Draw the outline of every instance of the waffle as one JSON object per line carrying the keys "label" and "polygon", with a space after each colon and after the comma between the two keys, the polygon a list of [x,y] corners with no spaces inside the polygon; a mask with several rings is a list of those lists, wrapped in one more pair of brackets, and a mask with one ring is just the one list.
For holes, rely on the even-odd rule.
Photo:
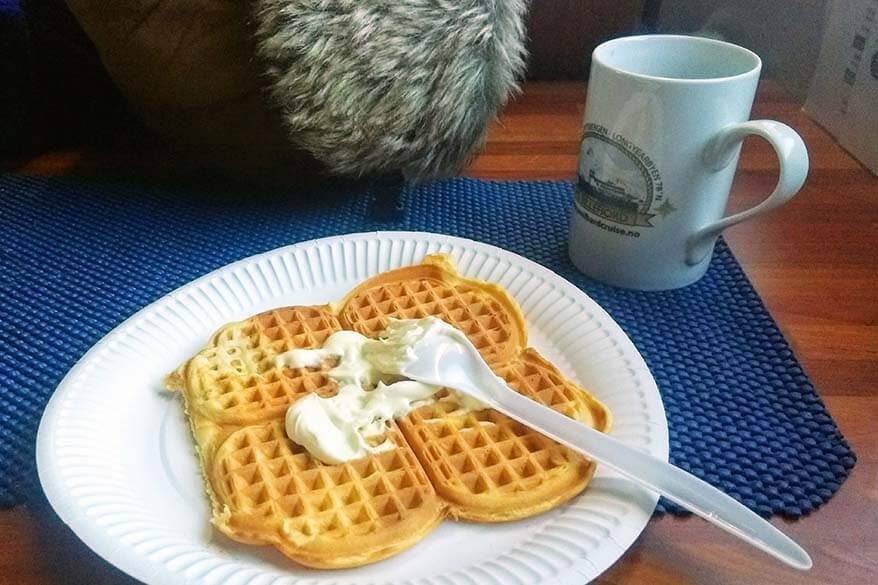
{"label": "waffle", "polygon": [[387,435],[399,446],[394,450],[344,464],[326,465],[313,458],[304,448],[288,440],[281,419],[266,424],[245,426],[229,435],[218,449],[209,472],[218,500],[227,506],[217,524],[221,530],[239,541],[257,544],[271,543],[288,556],[308,566],[326,568],[363,565],[394,554],[421,540],[443,517],[443,508],[413,453],[404,442],[397,428],[392,427]]}
{"label": "waffle", "polygon": [[343,328],[356,331],[368,337],[377,337],[386,327],[390,318],[403,319],[417,319],[429,316],[438,317],[464,332],[489,365],[510,361],[518,355],[527,342],[526,326],[520,310],[514,300],[501,288],[494,284],[460,278],[448,258],[443,255],[426,256],[422,264],[382,273],[360,284],[343,300],[339,318]]}
{"label": "waffle", "polygon": [[184,377],[188,407],[195,413],[218,423],[233,424],[245,424],[283,416],[289,405],[297,399],[311,392],[324,396],[334,394],[334,384],[322,370],[280,370],[275,367],[274,359],[277,355],[295,348],[319,348],[331,334],[341,329],[336,316],[325,307],[292,307],[278,309],[261,314],[242,322],[228,324],[215,333],[209,345],[185,364],[178,375]]}
{"label": "waffle", "polygon": [[[447,393],[434,403],[416,410],[400,421],[400,426],[439,495],[448,502],[451,516],[479,521],[504,521],[531,516],[552,508],[580,493],[594,473],[595,465],[580,455],[518,422],[492,409],[462,414],[452,394]],[[554,366],[529,347],[517,359],[494,368],[495,372],[517,391],[568,416],[579,419],[602,431],[609,427],[609,412],[592,397],[564,378]]]}
{"label": "waffle", "polygon": [[581,492],[595,471],[593,462],[491,409],[474,412],[463,410],[452,391],[440,390],[437,400],[388,425],[386,436],[396,445],[393,450],[343,464],[325,465],[286,437],[283,418],[289,406],[308,393],[333,396],[338,386],[327,374],[333,363],[324,363],[320,369],[278,368],[274,358],[293,348],[319,348],[333,332],[346,328],[374,338],[384,330],[389,319],[437,316],[464,332],[495,372],[517,391],[604,432],[610,427],[610,413],[594,397],[571,382],[527,344],[527,331],[519,307],[500,286],[459,277],[446,256],[428,256],[422,264],[380,274],[356,286],[338,305],[280,308],[221,328],[204,349],[166,378],[167,387],[182,391],[212,507],[214,526],[241,543],[271,544],[291,558],[307,566],[326,568],[357,566],[389,557],[425,537],[444,516],[481,521],[503,521],[530,516],[552,508]]}
{"label": "waffle", "polygon": [[338,465],[324,465],[286,437],[283,418],[289,406],[308,392],[331,397],[338,387],[324,370],[276,368],[275,357],[287,350],[320,348],[328,336],[341,328],[336,317],[326,306],[280,308],[220,328],[207,347],[166,378],[166,387],[182,391],[212,508],[212,523],[222,532],[237,541],[254,544],[272,544],[286,555],[304,565],[319,568],[339,568],[370,563],[399,552],[423,538],[446,515],[444,506],[394,423],[387,432],[398,448],[366,459]]}

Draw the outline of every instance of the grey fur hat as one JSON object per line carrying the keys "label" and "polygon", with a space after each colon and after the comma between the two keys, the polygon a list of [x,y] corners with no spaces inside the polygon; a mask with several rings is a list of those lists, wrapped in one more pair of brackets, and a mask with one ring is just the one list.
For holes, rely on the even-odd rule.
{"label": "grey fur hat", "polygon": [[292,140],[337,173],[352,176],[400,171],[411,181],[449,175],[459,170],[483,143],[488,123],[514,90],[524,67],[524,15],[528,0],[256,0],[255,9],[259,55],[266,64],[272,97],[279,105]]}

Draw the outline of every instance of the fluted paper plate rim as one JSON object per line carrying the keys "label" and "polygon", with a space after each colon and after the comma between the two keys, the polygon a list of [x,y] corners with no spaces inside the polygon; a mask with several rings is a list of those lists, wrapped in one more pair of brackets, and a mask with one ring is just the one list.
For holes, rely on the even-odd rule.
{"label": "fluted paper plate rim", "polygon": [[328,237],[283,247],[235,262],[199,278],[156,301],[122,323],[88,351],[58,386],[43,415],[37,437],[37,464],[41,484],[52,506],[83,542],[108,561],[144,583],[220,583],[234,585],[368,585],[372,584],[443,585],[558,583],[580,584],[599,576],[631,546],[650,518],[658,496],[601,467],[589,488],[571,503],[531,520],[499,525],[475,525],[446,521],[434,534],[401,555],[366,567],[341,571],[306,570],[262,547],[246,547],[207,532],[208,504],[191,469],[197,469],[190,441],[177,417],[181,405],[154,386],[171,364],[182,362],[221,324],[276,306],[296,302],[311,304],[340,300],[343,290],[380,271],[419,262],[426,253],[444,252],[454,259],[463,275],[502,284],[521,304],[534,345],[568,375],[590,389],[613,410],[615,437],[667,461],[668,425],[655,381],[634,345],[612,318],[584,292],[541,265],[499,248],[459,237],[419,232],[371,232]]}

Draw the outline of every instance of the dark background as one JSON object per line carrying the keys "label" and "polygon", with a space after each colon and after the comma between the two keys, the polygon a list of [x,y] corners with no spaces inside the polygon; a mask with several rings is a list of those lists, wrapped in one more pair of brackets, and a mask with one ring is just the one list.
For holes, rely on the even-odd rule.
{"label": "dark background", "polygon": [[[149,139],[106,73],[94,47],[62,0],[0,0],[0,88],[0,157],[21,157],[52,149],[87,147],[99,149],[116,148],[129,142]],[[644,2],[640,0],[533,0],[529,19],[530,43],[529,78],[540,80],[585,79],[588,68],[588,56],[593,48],[603,40],[639,29]],[[658,1],[645,2],[658,7]]]}
{"label": "dark background", "polygon": [[[0,164],[7,168],[42,152],[63,149],[119,150],[152,140],[109,78],[96,51],[63,0],[0,0]],[[600,43],[616,36],[646,32],[693,33],[727,39],[753,49],[764,58],[763,76],[776,78],[800,103],[804,98],[822,38],[822,23],[827,0],[616,0],[531,0],[528,22],[529,40],[529,80],[586,80],[591,50]]]}

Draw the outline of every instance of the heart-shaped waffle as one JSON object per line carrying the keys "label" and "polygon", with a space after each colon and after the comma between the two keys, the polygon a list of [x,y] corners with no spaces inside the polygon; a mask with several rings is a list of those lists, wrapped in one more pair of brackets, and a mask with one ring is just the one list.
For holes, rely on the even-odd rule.
{"label": "heart-shaped waffle", "polygon": [[273,310],[221,328],[206,347],[167,378],[166,386],[182,391],[212,506],[214,526],[241,543],[271,544],[291,558],[307,566],[328,568],[356,566],[386,558],[422,540],[445,516],[482,521],[502,521],[530,516],[561,504],[581,492],[593,474],[594,464],[571,450],[491,409],[469,412],[461,409],[453,393],[443,390],[433,402],[388,425],[386,435],[395,445],[395,449],[358,460],[334,465],[323,464],[286,436],[283,418],[290,405],[309,393],[332,396],[338,385],[328,375],[329,363],[315,369],[277,367],[275,357],[289,350],[319,348],[332,333],[345,328],[374,338],[384,330],[389,318],[439,317],[465,333],[495,372],[517,391],[604,432],[610,427],[610,413],[597,399],[571,382],[527,344],[525,321],[515,301],[499,286],[460,277],[446,256],[427,256],[422,264],[382,273],[360,284],[337,306],[290,307]]}

